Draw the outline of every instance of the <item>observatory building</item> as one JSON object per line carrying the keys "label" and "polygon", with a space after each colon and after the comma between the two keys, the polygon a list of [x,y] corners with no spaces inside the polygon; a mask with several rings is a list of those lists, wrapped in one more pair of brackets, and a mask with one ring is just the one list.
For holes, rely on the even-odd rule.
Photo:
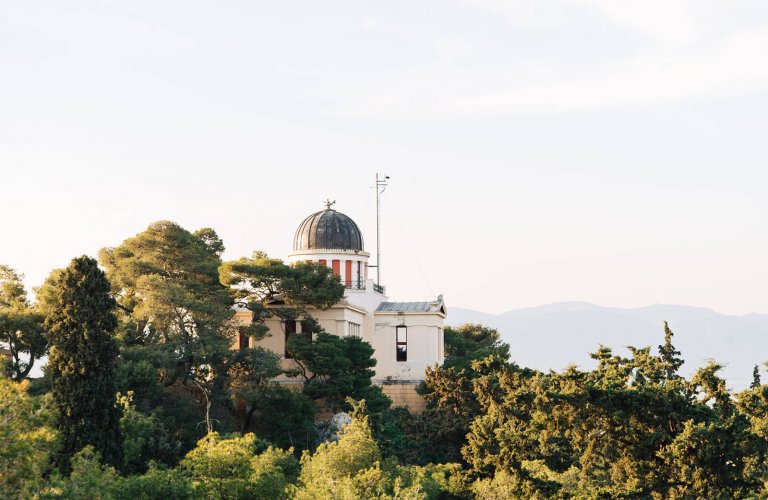
{"label": "observatory building", "polygon": [[[388,300],[384,286],[369,277],[369,253],[365,251],[362,234],[357,224],[348,216],[331,208],[330,201],[325,209],[309,215],[299,225],[294,236],[292,253],[285,259],[289,264],[308,260],[328,266],[339,277],[346,289],[343,299],[328,310],[309,309],[309,313],[316,319],[325,331],[340,336],[358,336],[372,345],[377,362],[374,380],[393,401],[393,406],[406,406],[413,411],[423,411],[424,402],[414,389],[425,377],[425,370],[429,366],[442,364],[444,356],[444,340],[443,331],[446,309],[441,296],[434,300],[419,302],[396,302]],[[271,335],[257,341],[250,339],[251,345],[264,347],[284,356],[284,368],[294,367],[293,362],[285,351],[286,338],[301,331],[301,321],[283,321],[275,317],[266,321]],[[251,321],[250,311],[238,311],[239,320],[244,323]],[[300,383],[295,379],[284,378],[283,383]]]}

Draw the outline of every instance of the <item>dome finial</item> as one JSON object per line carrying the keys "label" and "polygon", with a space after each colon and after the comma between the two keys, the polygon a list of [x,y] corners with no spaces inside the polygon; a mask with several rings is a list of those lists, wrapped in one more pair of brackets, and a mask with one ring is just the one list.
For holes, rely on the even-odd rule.
{"label": "dome finial", "polygon": [[323,203],[326,205],[326,209],[329,210],[332,208],[330,207],[336,203],[336,201],[335,200],[331,201],[330,199],[326,199]]}

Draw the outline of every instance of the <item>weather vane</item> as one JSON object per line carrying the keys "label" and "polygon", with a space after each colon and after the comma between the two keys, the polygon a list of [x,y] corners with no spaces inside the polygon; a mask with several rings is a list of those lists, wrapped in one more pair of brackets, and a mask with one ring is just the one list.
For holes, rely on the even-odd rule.
{"label": "weather vane", "polygon": [[326,209],[331,209],[331,206],[335,204],[336,202],[335,200],[331,201],[330,199],[326,199],[323,203],[326,205]]}

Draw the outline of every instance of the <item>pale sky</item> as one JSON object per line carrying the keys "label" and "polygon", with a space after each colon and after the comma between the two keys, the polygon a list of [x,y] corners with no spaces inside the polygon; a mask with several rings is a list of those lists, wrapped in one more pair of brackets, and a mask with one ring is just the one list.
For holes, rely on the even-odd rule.
{"label": "pale sky", "polygon": [[724,313],[768,312],[768,164],[766,158],[768,103],[768,3],[763,1],[491,0],[348,2],[55,1],[41,2],[3,0],[0,4],[0,197],[3,209],[0,261],[26,274],[28,287],[38,286],[52,269],[137,234],[153,221],[169,218],[189,229],[214,227],[226,244],[225,260],[260,250],[282,259],[290,252],[294,229],[328,197],[363,228],[367,250],[375,254],[375,173],[392,176],[382,204],[382,276],[391,300],[430,300],[442,292],[448,305],[493,312],[572,299],[625,308],[664,302],[709,307]]}

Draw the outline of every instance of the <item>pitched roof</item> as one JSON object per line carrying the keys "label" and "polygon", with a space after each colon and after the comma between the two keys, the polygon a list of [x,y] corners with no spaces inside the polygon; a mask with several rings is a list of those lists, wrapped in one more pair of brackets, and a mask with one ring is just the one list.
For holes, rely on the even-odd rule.
{"label": "pitched roof", "polygon": [[375,312],[430,312],[433,308],[433,307],[441,305],[440,303],[430,302],[381,302]]}

